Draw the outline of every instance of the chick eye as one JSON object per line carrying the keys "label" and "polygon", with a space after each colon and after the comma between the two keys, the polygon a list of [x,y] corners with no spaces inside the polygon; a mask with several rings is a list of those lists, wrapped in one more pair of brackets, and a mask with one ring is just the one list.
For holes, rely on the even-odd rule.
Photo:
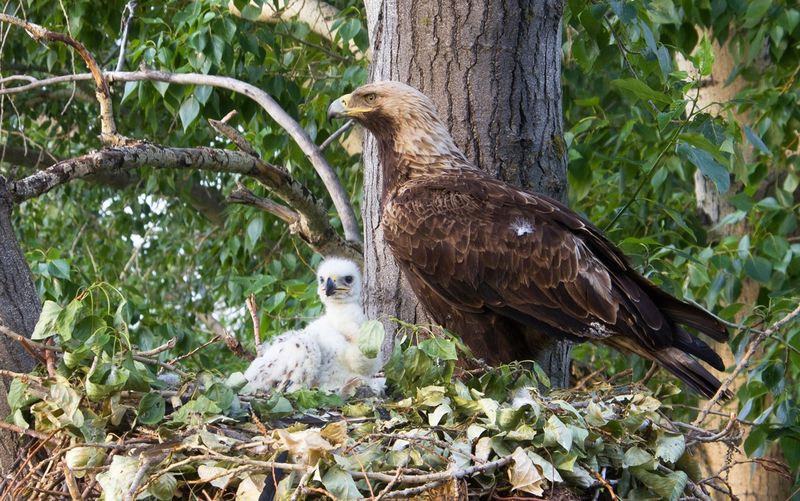
{"label": "chick eye", "polygon": [[324,281],[323,277],[321,275],[319,278],[319,282],[321,285]]}
{"label": "chick eye", "polygon": [[366,95],[365,94],[365,99],[368,103],[372,103],[374,102],[376,98],[376,94],[374,93],[370,93]]}
{"label": "chick eye", "polygon": [[344,277],[344,279],[346,284],[351,284],[353,281],[353,276],[349,275],[348,275]]}

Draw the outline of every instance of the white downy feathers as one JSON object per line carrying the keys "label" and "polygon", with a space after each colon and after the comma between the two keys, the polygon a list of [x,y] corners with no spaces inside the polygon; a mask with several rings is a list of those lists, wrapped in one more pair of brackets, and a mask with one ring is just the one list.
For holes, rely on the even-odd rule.
{"label": "white downy feathers", "polygon": [[320,264],[316,278],[318,294],[325,308],[325,313],[301,330],[288,331],[262,344],[258,349],[258,356],[244,373],[251,391],[292,391],[302,388],[316,388],[349,396],[358,386],[367,385],[376,395],[383,392],[384,378],[376,378],[375,374],[381,367],[380,356],[370,360],[361,351],[357,342],[361,326],[366,320],[360,302],[362,282],[359,267],[352,261],[340,258],[328,258]]}

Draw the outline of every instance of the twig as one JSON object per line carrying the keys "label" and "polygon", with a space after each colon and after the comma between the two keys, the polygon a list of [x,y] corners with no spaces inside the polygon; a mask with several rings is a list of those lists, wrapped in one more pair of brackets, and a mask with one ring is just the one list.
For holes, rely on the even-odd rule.
{"label": "twig", "polygon": [[18,342],[22,345],[24,349],[41,361],[45,361],[43,353],[47,348],[45,346],[30,340],[26,337],[19,334],[1,324],[0,325],[0,334]]}
{"label": "twig", "polygon": [[307,470],[300,479],[298,486],[293,493],[289,501],[298,501],[303,489],[311,476],[314,470]]}
{"label": "twig", "polygon": [[228,202],[256,207],[275,215],[288,224],[292,233],[297,233],[301,230],[299,224],[300,217],[298,213],[287,207],[265,198],[258,197],[243,185],[237,182],[237,188],[227,198]]}
{"label": "twig", "polygon": [[85,46],[71,37],[60,33],[49,31],[43,27],[16,17],[0,13],[0,22],[5,22],[23,28],[35,41],[61,42],[75,49],[84,61],[90,72],[95,84],[95,94],[101,109],[100,117],[101,125],[101,140],[105,143],[115,145],[124,144],[125,140],[118,135],[113,115],[113,110],[108,83],[92,54],[87,50]]}
{"label": "twig", "polygon": [[133,354],[132,358],[137,361],[151,365],[155,365],[165,369],[176,373],[184,378],[189,376],[189,374],[185,372],[171,364],[154,359],[135,354]]}
{"label": "twig", "polygon": [[261,345],[260,326],[260,320],[258,314],[256,300],[255,295],[251,294],[245,301],[246,305],[251,317],[254,331],[254,337],[256,349]]}
{"label": "twig", "polygon": [[5,376],[11,378],[15,378],[20,380],[26,383],[34,382],[42,385],[45,379],[31,374],[21,373],[8,370],[4,369],[0,369],[0,376]]}
{"label": "twig", "polygon": [[51,435],[49,435],[30,429],[23,428],[13,424],[2,421],[0,421],[0,429],[3,429],[14,432],[14,433],[26,435],[37,439],[43,441],[47,441],[51,439]]}
{"label": "twig", "polygon": [[130,24],[134,16],[137,5],[137,0],[130,0],[123,10],[123,16],[121,24],[122,33],[120,43],[120,51],[116,67],[116,71],[122,71],[124,67],[127,44]]}
{"label": "twig", "polygon": [[139,468],[136,473],[129,490],[124,497],[122,501],[131,501],[135,499],[140,486],[141,485],[148,470],[152,464],[157,461],[155,457],[146,457],[142,454],[140,457],[142,461]]}
{"label": "twig", "polygon": [[619,499],[614,490],[612,485],[605,479],[603,475],[596,471],[592,471],[593,475],[598,481],[607,491],[612,501],[618,501]]}
{"label": "twig", "polygon": [[776,322],[753,340],[745,353],[740,359],[732,373],[724,380],[715,394],[703,407],[700,413],[693,423],[694,425],[698,426],[704,421],[712,407],[717,403],[722,396],[728,394],[728,389],[736,378],[743,370],[745,366],[750,360],[762,342],[779,330],[782,327],[800,315],[800,304],[795,309]]}
{"label": "twig", "polygon": [[348,130],[355,125],[354,120],[350,119],[343,125],[331,134],[319,147],[320,151],[324,151],[327,147]]}
{"label": "twig", "polygon": [[196,313],[196,316],[214,333],[221,336],[228,348],[241,358],[251,361],[255,358],[251,353],[245,351],[240,342],[226,330],[224,326],[211,315],[203,313]]}
{"label": "twig", "polygon": [[393,480],[389,481],[385,487],[378,494],[373,501],[379,501],[386,496],[397,483],[399,478],[402,474],[404,470],[403,469],[407,464],[410,460],[410,456],[407,456],[398,466],[397,471]]}
{"label": "twig", "polygon": [[70,497],[71,497],[72,501],[81,501],[81,494],[78,488],[77,483],[74,476],[65,462],[61,464],[63,473]]}
{"label": "twig", "polygon": [[173,337],[165,343],[157,347],[150,350],[145,351],[137,352],[137,355],[149,357],[156,355],[162,352],[167,351],[174,348],[176,344],[176,338]]}
{"label": "twig", "polygon": [[220,334],[217,334],[211,338],[211,339],[197,347],[185,354],[177,357],[169,361],[168,363],[175,364],[185,359],[189,358],[202,349],[217,341],[222,337]]}
{"label": "twig", "polygon": [[257,158],[261,157],[260,156],[250,143],[235,129],[226,123],[237,113],[234,110],[225,116],[222,120],[207,119],[212,128],[229,139],[242,151]]}

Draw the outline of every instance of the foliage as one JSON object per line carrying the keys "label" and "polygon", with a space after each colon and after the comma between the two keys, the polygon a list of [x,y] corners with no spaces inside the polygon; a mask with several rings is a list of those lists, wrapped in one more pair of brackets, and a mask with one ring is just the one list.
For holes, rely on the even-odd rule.
{"label": "foliage", "polygon": [[[14,423],[43,437],[27,446],[34,464],[41,463],[31,482],[9,481],[6,492],[20,496],[66,467],[82,490],[95,478],[105,499],[121,499],[130,492],[155,499],[198,498],[221,491],[235,492],[238,499],[257,499],[272,468],[278,471],[279,491],[287,496],[300,485],[344,499],[357,499],[372,493],[420,487],[444,497],[464,477],[472,493],[528,493],[540,496],[564,486],[588,494],[609,489],[624,497],[679,499],[697,480],[697,467],[683,434],[669,418],[671,409],[659,400],[678,390],[666,386],[656,395],[642,387],[601,382],[589,390],[555,391],[544,397],[537,390],[542,382],[526,363],[454,374],[461,345],[456,338],[434,336],[428,328],[405,325],[406,336],[396,347],[385,373],[395,392],[390,399],[343,402],[337,397],[309,390],[283,395],[250,395],[237,393],[244,383],[240,372],[227,377],[207,371],[185,373],[177,385],[168,387],[156,376],[157,360],[140,354],[130,342],[129,305],[123,296],[106,285],[96,285],[68,304],[48,303],[37,326],[35,339],[52,339],[59,354],[56,372],[50,376],[32,375],[13,380],[9,397]],[[173,349],[156,355],[175,372],[190,371],[191,364],[167,363],[180,352]],[[50,441],[55,453],[36,456],[35,445]]]}
{"label": "foliage", "polygon": [[[748,326],[770,325],[800,302],[800,245],[797,226],[800,171],[797,68],[800,54],[800,11],[788,0],[730,1],[610,0],[598,2],[567,1],[564,23],[564,104],[571,204],[607,231],[649,278],[670,291]],[[187,353],[211,338],[200,314],[214,314],[242,340],[250,339],[244,299],[254,293],[259,299],[263,338],[297,325],[320,311],[308,282],[318,259],[292,237],[283,223],[251,209],[220,203],[236,182],[236,177],[186,171],[160,172],[144,169],[133,175],[71,183],[15,209],[14,224],[52,325],[38,334],[55,332],[66,352],[58,369],[64,378],[49,382],[44,400],[26,403],[22,386],[17,386],[14,418],[19,425],[65,427],[81,441],[104,440],[117,407],[145,429],[177,416],[160,392],[136,393],[159,385],[152,366],[133,359],[134,350],[150,350],[175,337],[176,347],[158,357]],[[365,82],[367,58],[357,58],[346,48],[350,39],[363,51],[368,43],[360,1],[333,0],[339,12],[332,41],[298,22],[256,23],[242,1],[243,19],[231,15],[224,0],[190,2],[141,2],[131,27],[125,66],[234,76],[268,91],[319,143],[333,131],[324,116],[329,100]],[[230,146],[204,123],[235,108],[239,113],[234,122],[265,159],[283,166],[320,196],[325,193],[300,149],[248,99],[210,88],[148,83],[113,84],[120,133],[173,146]],[[738,393],[738,417],[754,425],[743,446],[756,456],[777,439],[795,473],[800,467],[797,423],[800,328],[795,322],[767,341]],[[3,97],[0,136],[6,147],[42,152],[45,159],[74,157],[98,147],[97,107],[88,82]],[[116,66],[122,0],[106,2],[75,1],[54,10],[52,2],[6,2],[3,9],[82,41],[107,70]],[[441,421],[463,416],[449,377],[455,370],[451,341],[430,338],[394,352],[388,376],[411,401],[410,408],[392,411],[427,418],[432,409],[419,407],[413,387],[443,387],[451,411],[439,410]],[[83,71],[80,61],[64,45],[42,45],[13,28],[2,44],[2,71],[44,77]],[[743,78],[747,87],[715,117],[693,101],[710,73],[718,43],[728,43],[736,64],[729,79]],[[187,438],[188,420],[241,416],[244,402],[218,385],[214,397],[192,397],[174,424]],[[648,368],[642,360],[585,344],[575,350],[578,377],[604,366],[613,377],[632,367],[632,380],[640,380]],[[725,193],[734,209],[712,228],[694,211],[693,174],[697,169]],[[183,363],[211,388],[244,364],[226,350],[201,350]],[[360,162],[335,144],[325,153],[359,206],[361,195]],[[254,404],[267,418],[323,403],[314,392]],[[697,400],[684,394],[671,395],[657,375],[652,385],[681,420]],[[6,159],[0,154],[0,174],[15,179],[30,171]],[[736,357],[741,355],[753,333],[742,328],[730,344]],[[677,70],[675,55],[685,55],[697,68],[699,79]],[[753,284],[759,289],[755,304],[741,304],[741,292]],[[555,413],[542,403],[533,427]],[[493,388],[489,395],[501,408],[509,397]],[[117,459],[114,475],[125,475],[133,465]],[[46,399],[69,405],[67,413],[54,413]],[[504,367],[493,381],[503,382],[518,370]],[[639,445],[649,455],[656,453],[650,436]],[[515,480],[530,479],[533,470],[520,467]],[[166,477],[156,482],[168,492],[176,477]],[[347,480],[335,468],[328,478]],[[27,412],[37,404],[41,421]],[[572,426],[580,416],[566,413]],[[102,459],[91,452],[88,462]],[[648,485],[639,477],[632,485]]]}
{"label": "foliage", "polygon": [[[564,108],[569,150],[569,177],[572,206],[583,211],[613,238],[649,278],[671,292],[703,305],[723,318],[749,326],[769,326],[800,303],[800,248],[798,223],[800,164],[797,68],[800,61],[800,11],[792,2],[770,1],[749,2],[613,1],[598,3],[569,2],[565,18]],[[738,417],[754,425],[743,446],[748,454],[762,455],[776,439],[795,473],[800,467],[797,444],[800,326],[795,321],[769,340],[738,391]],[[722,78],[743,81],[743,90],[715,116],[696,102],[699,89],[707,83],[720,44],[727,44],[733,59],[732,73]],[[712,181],[733,207],[712,227],[690,208],[695,205],[693,173],[697,170]],[[608,356],[608,351],[585,345],[577,350],[575,358],[593,369],[604,363],[613,373],[633,366],[635,379],[648,370],[642,359]],[[746,328],[734,332],[731,348],[738,361],[754,334]],[[696,77],[679,70],[674,60],[678,54],[690,61],[697,71]],[[758,288],[755,304],[743,304],[741,297],[744,288]],[[675,401],[695,405],[681,396]]]}

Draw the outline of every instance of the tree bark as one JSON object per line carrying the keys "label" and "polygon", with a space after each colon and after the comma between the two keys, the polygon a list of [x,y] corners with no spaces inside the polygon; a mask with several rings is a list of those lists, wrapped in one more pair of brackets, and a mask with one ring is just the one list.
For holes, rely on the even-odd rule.
{"label": "tree bark", "polygon": [[[5,326],[22,335],[30,336],[39,317],[41,307],[30,270],[19,246],[11,222],[12,201],[4,178],[0,175],[0,324]],[[25,373],[33,368],[34,360],[18,343],[6,337],[0,337],[0,368]],[[11,467],[16,457],[19,436],[11,432],[0,430],[0,473],[5,474]],[[7,394],[9,382],[6,378],[0,378],[0,419],[4,419],[10,411],[7,401]]]}
{"label": "tree bark", "polygon": [[[398,80],[417,87],[431,98],[450,129],[456,143],[477,166],[503,180],[563,201],[566,196],[566,151],[563,139],[561,98],[561,23],[563,0],[526,1],[522,0],[445,2],[441,0],[372,0],[365,2],[373,59],[371,80]],[[385,244],[380,224],[380,172],[375,142],[368,134],[364,150],[365,174],[365,199],[364,204],[367,315],[393,317],[412,322],[430,322],[399,271]],[[565,343],[554,342],[539,361],[557,386],[566,386],[569,378],[569,346]]]}
{"label": "tree bark", "polygon": [[[721,443],[708,443],[703,446],[706,475],[716,474],[732,462],[738,462],[724,476],[736,497],[743,501],[754,501],[764,499],[787,499],[791,496],[792,484],[790,480],[761,467],[746,462],[746,456],[739,450],[729,452],[728,447]],[[697,107],[706,108],[710,114],[720,114],[725,104],[735,99],[738,93],[746,88],[747,83],[741,76],[728,83],[727,79],[734,69],[735,63],[729,46],[714,41],[713,46],[715,59],[708,85],[701,87],[698,97]],[[710,226],[716,225],[722,218],[734,210],[727,198],[718,192],[714,184],[697,171],[694,175],[697,210]],[[758,299],[760,286],[753,280],[745,278],[739,300],[744,305],[755,305]],[[741,237],[750,231],[745,222],[724,226],[720,231],[719,237],[735,235]],[[678,55],[678,67],[692,75],[697,76],[696,70],[690,62]],[[731,350],[726,350],[721,354],[724,364],[729,367],[736,365],[736,360]],[[745,113],[735,113],[734,118],[741,124],[748,124],[749,118]],[[780,452],[775,445],[766,456],[782,461]],[[724,405],[726,412],[736,412],[735,400]],[[733,383],[737,387],[747,382],[744,374]],[[743,311],[735,319],[740,323],[747,311]],[[721,419],[709,421],[711,427],[721,423]],[[728,499],[717,492],[717,499]],[[711,38],[712,33],[705,33]]]}

